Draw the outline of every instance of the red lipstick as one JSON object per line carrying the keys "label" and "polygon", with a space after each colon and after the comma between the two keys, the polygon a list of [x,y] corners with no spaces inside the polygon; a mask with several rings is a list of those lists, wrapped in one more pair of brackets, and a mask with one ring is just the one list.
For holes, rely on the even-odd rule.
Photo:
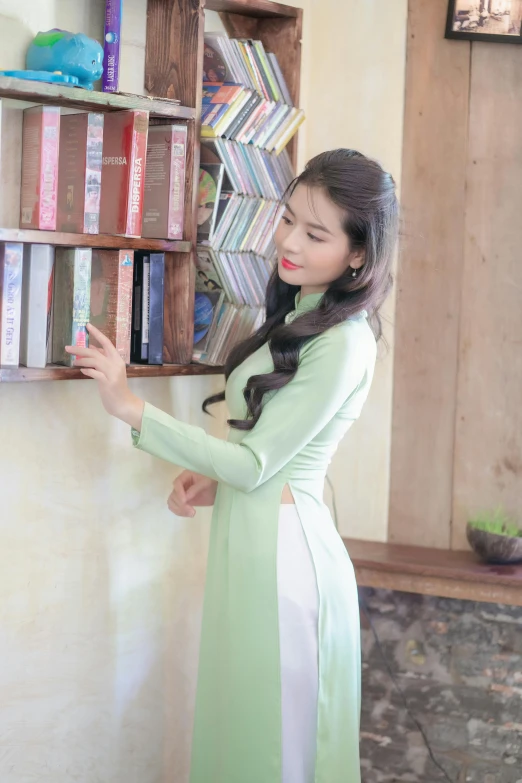
{"label": "red lipstick", "polygon": [[284,257],[281,260],[281,264],[285,269],[290,270],[296,270],[302,268],[299,266],[294,264],[290,261]]}

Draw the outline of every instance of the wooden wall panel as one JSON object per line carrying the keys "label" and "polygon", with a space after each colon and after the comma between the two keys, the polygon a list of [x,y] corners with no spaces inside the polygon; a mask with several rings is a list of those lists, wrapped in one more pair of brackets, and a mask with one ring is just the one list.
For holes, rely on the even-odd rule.
{"label": "wooden wall panel", "polygon": [[458,337],[463,255],[463,239],[470,58],[470,43],[443,40],[447,0],[410,0],[408,14],[406,89],[401,197],[403,213],[403,237],[398,275],[395,328],[394,391],[392,431],[389,541],[446,548],[450,546],[450,531]]}
{"label": "wooden wall panel", "polygon": [[467,158],[467,183],[463,291],[460,334],[455,453],[452,548],[466,548],[465,527],[469,512],[502,505],[522,521],[522,199],[522,54],[521,48],[496,44],[473,44],[472,54],[469,146]]}

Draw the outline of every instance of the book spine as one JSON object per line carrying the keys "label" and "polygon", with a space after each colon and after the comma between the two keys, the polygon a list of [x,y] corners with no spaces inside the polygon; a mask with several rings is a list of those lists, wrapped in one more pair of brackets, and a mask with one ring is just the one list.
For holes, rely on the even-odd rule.
{"label": "book spine", "polygon": [[28,367],[39,368],[45,368],[47,361],[50,333],[54,270],[54,247],[50,245],[31,245],[25,244],[24,249],[22,295],[22,313],[20,347],[20,363]]}
{"label": "book spine", "polygon": [[24,111],[22,141],[22,162],[20,216],[20,226],[24,228],[50,230],[56,230],[59,131],[60,121],[60,110],[56,107],[36,107]]}
{"label": "book spine", "polygon": [[85,161],[85,186],[83,224],[83,233],[95,234],[99,233],[101,188],[102,155],[104,115],[89,113],[87,119],[87,127]]}
{"label": "book spine", "polygon": [[185,191],[186,157],[187,130],[186,126],[177,126],[172,128],[171,159],[171,168],[169,202],[168,223],[168,239],[179,240],[183,239],[184,209]]}
{"label": "book spine", "polygon": [[140,356],[142,361],[148,362],[149,337],[150,317],[150,259],[147,255],[143,261],[142,295],[141,300],[141,335]]}
{"label": "book spine", "polygon": [[103,65],[102,88],[103,92],[117,92],[119,88],[120,37],[121,33],[122,4],[123,0],[106,0],[106,5],[104,31],[104,60]]}
{"label": "book spine", "polygon": [[39,191],[40,195],[39,204],[39,228],[43,230],[56,230],[57,210],[58,168],[60,121],[60,109],[53,107],[46,108],[42,113],[41,160],[41,166]]}
{"label": "book spine", "polygon": [[134,261],[132,316],[131,361],[139,363],[147,363],[148,357],[148,308],[149,304],[148,297],[148,257],[141,252],[135,254]]}
{"label": "book spine", "polygon": [[149,330],[148,363],[158,365],[163,363],[164,314],[164,281],[165,259],[164,253],[150,253],[150,260],[149,312]]}
{"label": "book spine", "polygon": [[148,129],[148,112],[135,111],[134,124],[132,132],[132,149],[131,156],[129,197],[127,206],[126,235],[137,237],[141,235],[145,170]]}
{"label": "book spine", "polygon": [[71,330],[71,340],[70,345],[84,347],[88,345],[88,334],[86,326],[89,321],[90,313],[91,264],[92,262],[92,249],[88,248],[78,248],[75,250],[74,269],[74,277],[73,300]]}
{"label": "book spine", "polygon": [[0,366],[18,366],[19,362],[20,342],[21,312],[23,265],[23,243],[4,243],[0,248]]}
{"label": "book spine", "polygon": [[132,250],[120,250],[118,262],[119,266],[118,285],[117,313],[116,322],[116,348],[127,365],[130,362],[132,324],[132,305],[133,283],[133,258],[134,254]]}
{"label": "book spine", "polygon": [[60,147],[58,171],[58,210],[57,226],[58,230],[66,232],[81,233],[85,230],[83,216],[84,208],[86,165],[86,138],[88,114],[72,114],[61,117],[60,128]]}
{"label": "book spine", "polygon": [[86,327],[90,314],[90,294],[92,250],[88,248],[56,248],[56,255],[53,306],[52,362],[72,367],[75,357],[65,352],[65,345],[78,345],[85,346],[89,343]]}

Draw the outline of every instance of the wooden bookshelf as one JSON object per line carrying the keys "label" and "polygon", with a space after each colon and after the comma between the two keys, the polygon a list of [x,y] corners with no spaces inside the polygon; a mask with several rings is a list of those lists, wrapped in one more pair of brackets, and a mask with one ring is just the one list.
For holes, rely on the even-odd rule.
{"label": "wooden bookshelf", "polygon": [[180,105],[179,101],[167,100],[156,97],[134,95],[123,93],[108,93],[86,90],[82,88],[36,82],[10,77],[0,76],[0,98],[9,98],[37,104],[46,104],[88,111],[142,110],[149,112],[152,117],[158,117],[188,120],[194,119],[196,110]]}
{"label": "wooden bookshelf", "polygon": [[[302,10],[269,0],[179,0],[175,3],[164,0],[145,0],[147,7],[147,19],[145,65],[145,85],[148,96],[105,93],[64,86],[27,81],[8,77],[0,77],[0,98],[12,99],[28,103],[57,105],[65,108],[105,112],[125,109],[146,110],[153,116],[185,121],[188,129],[185,192],[184,241],[176,242],[145,239],[129,239],[115,236],[74,234],[0,228],[0,241],[16,241],[57,245],[154,250],[166,253],[165,266],[164,360],[169,363],[161,367],[133,366],[129,368],[129,377],[168,377],[178,375],[220,374],[221,369],[191,364],[195,289],[195,249],[197,233],[197,184],[199,180],[201,114],[205,9],[218,11],[230,37],[259,38],[268,50],[276,54],[295,105],[299,105],[299,88],[301,52]],[[21,381],[64,380],[82,377],[78,370],[56,367],[36,371],[21,367],[16,369],[0,369],[0,382]],[[296,136],[287,147],[292,159],[296,163]]]}
{"label": "wooden bookshelf", "polygon": [[188,253],[191,249],[191,241],[160,240],[141,238],[128,238],[115,235],[93,234],[77,234],[61,232],[14,229],[6,229],[0,228],[0,241],[19,242],[35,244],[48,244],[58,246],[77,246],[108,249],[124,249],[147,250],[163,252],[172,251],[183,253]]}
{"label": "wooden bookshelf", "polygon": [[219,12],[239,14],[256,19],[261,18],[274,18],[278,19],[291,18],[298,18],[301,13],[301,9],[267,0],[207,0],[205,5],[206,9]]}
{"label": "wooden bookshelf", "polygon": [[[27,368],[22,366],[14,368],[0,368],[0,383],[13,382],[35,382],[65,380],[92,380],[82,374],[79,368],[72,368],[55,365],[49,365],[44,369]],[[127,367],[127,378],[162,377],[204,375],[214,375],[223,374],[223,368],[206,365],[194,364],[181,365],[177,364],[166,364],[154,366],[132,364]]]}

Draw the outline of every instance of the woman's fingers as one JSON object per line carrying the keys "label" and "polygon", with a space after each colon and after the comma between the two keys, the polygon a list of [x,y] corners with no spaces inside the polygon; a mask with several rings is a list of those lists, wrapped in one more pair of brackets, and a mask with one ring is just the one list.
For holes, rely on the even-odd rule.
{"label": "woman's fingers", "polygon": [[188,505],[184,504],[180,504],[177,499],[172,492],[170,496],[169,496],[167,504],[170,511],[178,516],[183,517],[193,517],[195,514],[195,509]]}
{"label": "woman's fingers", "polygon": [[105,351],[109,353],[116,354],[119,356],[117,350],[111,341],[98,329],[90,323],[87,324],[87,329],[90,335],[95,338]]}
{"label": "woman's fingers", "polygon": [[89,367],[101,370],[104,362],[100,361],[100,357],[94,356],[89,356],[89,357],[78,359],[77,357],[74,362],[74,365],[78,367]]}
{"label": "woman's fingers", "polygon": [[92,369],[81,369],[82,374],[91,378],[95,380],[100,381],[106,380],[106,376],[102,372]]}
{"label": "woman's fingers", "polygon": [[190,487],[186,490],[186,502],[193,500],[204,487],[207,483],[208,480],[204,477],[199,477],[201,478],[195,480]]}

